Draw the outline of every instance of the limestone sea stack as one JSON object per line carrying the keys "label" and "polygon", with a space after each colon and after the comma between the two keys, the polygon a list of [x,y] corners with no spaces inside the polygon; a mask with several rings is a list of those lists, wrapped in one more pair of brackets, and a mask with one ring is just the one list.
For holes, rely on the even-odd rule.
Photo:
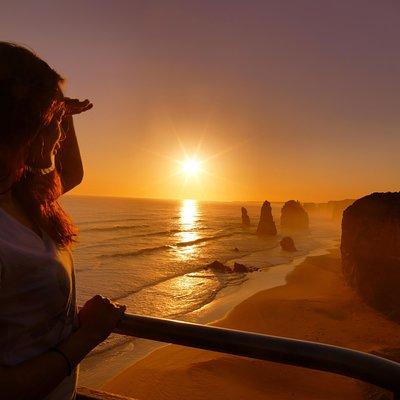
{"label": "limestone sea stack", "polygon": [[286,236],[281,239],[280,244],[282,250],[290,252],[295,252],[297,251],[297,247],[296,249],[293,239],[290,237]]}
{"label": "limestone sea stack", "polygon": [[342,256],[342,266],[345,277],[351,286],[355,288],[368,303],[399,321],[400,315],[400,192],[394,193],[373,193],[356,201],[344,211],[342,222],[341,252]]}
{"label": "limestone sea stack", "polygon": [[304,209],[299,201],[291,200],[286,202],[282,208],[281,213],[281,224],[282,228],[301,230],[308,229],[309,227],[309,220],[308,213]]}
{"label": "limestone sea stack", "polygon": [[242,218],[242,225],[245,226],[250,226],[250,219],[248,215],[247,209],[244,207],[241,208]]}
{"label": "limestone sea stack", "polygon": [[270,235],[272,236],[277,234],[277,231],[275,223],[273,219],[271,206],[269,202],[265,201],[262,206],[261,211],[261,213],[259,223],[257,229],[257,235],[262,236]]}

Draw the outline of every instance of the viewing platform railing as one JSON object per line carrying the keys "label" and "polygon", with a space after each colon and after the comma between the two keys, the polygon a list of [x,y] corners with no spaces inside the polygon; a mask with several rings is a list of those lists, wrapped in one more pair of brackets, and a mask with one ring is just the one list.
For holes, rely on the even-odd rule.
{"label": "viewing platform railing", "polygon": [[[248,332],[217,327],[137,315],[126,314],[114,332],[120,334],[191,347],[291,365],[329,372],[357,379],[375,385],[393,392],[395,399],[400,399],[400,363],[395,362],[378,356],[332,345]],[[88,399],[91,397],[81,397],[81,399]]]}

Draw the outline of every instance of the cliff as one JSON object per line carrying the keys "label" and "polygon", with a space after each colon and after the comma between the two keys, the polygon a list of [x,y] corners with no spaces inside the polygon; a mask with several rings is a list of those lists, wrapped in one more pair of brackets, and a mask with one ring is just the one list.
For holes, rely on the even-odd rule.
{"label": "cliff", "polygon": [[309,216],[313,216],[325,218],[329,218],[335,221],[341,221],[342,217],[343,211],[355,201],[355,199],[345,199],[343,200],[332,200],[325,203],[312,203],[310,202],[302,203],[302,205],[305,210],[309,215]]}
{"label": "cliff", "polygon": [[395,193],[374,193],[356,201],[343,212],[341,246],[343,274],[350,285],[355,288],[368,303],[396,319],[400,321],[400,296],[399,292],[400,284],[400,192]]}

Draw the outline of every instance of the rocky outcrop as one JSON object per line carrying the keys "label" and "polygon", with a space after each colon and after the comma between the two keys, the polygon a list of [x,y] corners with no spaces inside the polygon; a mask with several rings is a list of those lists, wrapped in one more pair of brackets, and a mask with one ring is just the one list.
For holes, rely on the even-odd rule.
{"label": "rocky outcrop", "polygon": [[307,213],[299,202],[294,200],[289,200],[291,201],[286,202],[282,208],[281,213],[281,226],[284,228],[300,230],[309,229],[309,218]]}
{"label": "rocky outcrop", "polygon": [[357,290],[368,303],[383,311],[395,319],[400,320],[400,296],[399,292],[400,284],[400,192],[395,193],[374,193],[356,201],[343,212],[341,247],[343,272],[349,284]]}
{"label": "rocky outcrop", "polygon": [[242,264],[235,262],[232,269],[228,266],[217,260],[216,260],[206,266],[206,269],[210,269],[214,271],[214,272],[223,273],[244,273],[253,272],[258,270],[258,268],[253,267]]}
{"label": "rocky outcrop", "polygon": [[292,252],[296,252],[297,250],[294,243],[293,239],[290,237],[283,237],[281,241],[280,242],[281,249],[285,251]]}
{"label": "rocky outcrop", "polygon": [[217,260],[214,261],[207,265],[206,269],[211,269],[216,272],[224,273],[228,273],[232,271],[231,270],[228,266]]}
{"label": "rocky outcrop", "polygon": [[250,219],[248,215],[247,209],[244,207],[241,208],[242,218],[242,225],[245,226],[250,226]]}
{"label": "rocky outcrop", "polygon": [[253,272],[258,270],[258,268],[247,266],[246,265],[235,262],[233,268],[233,272],[240,273],[244,273]]}
{"label": "rocky outcrop", "polygon": [[262,236],[270,235],[272,236],[277,234],[277,231],[275,223],[272,216],[272,211],[270,203],[266,201],[262,204],[261,213],[259,223],[257,229],[257,235]]}

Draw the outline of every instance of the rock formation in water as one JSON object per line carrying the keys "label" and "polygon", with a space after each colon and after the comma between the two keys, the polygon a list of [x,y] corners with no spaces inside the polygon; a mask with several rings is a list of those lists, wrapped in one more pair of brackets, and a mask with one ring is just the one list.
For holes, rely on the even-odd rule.
{"label": "rock formation in water", "polygon": [[259,223],[257,229],[257,235],[263,236],[268,235],[272,235],[272,236],[277,234],[277,231],[275,223],[272,216],[272,212],[270,202],[266,201],[262,204],[261,213]]}
{"label": "rock formation in water", "polygon": [[396,319],[400,321],[400,297],[399,293],[400,283],[400,192],[395,193],[374,193],[356,201],[344,211],[342,223],[341,251],[343,272],[350,285],[356,289],[367,302]]}
{"label": "rock formation in water", "polygon": [[250,226],[250,219],[248,215],[247,209],[244,207],[241,208],[242,218],[242,225],[245,226]]}
{"label": "rock formation in water", "polygon": [[258,268],[253,267],[242,264],[235,262],[232,269],[228,266],[217,260],[216,260],[206,266],[206,269],[210,269],[214,271],[214,272],[225,273],[244,273],[253,272],[258,270]]}
{"label": "rock formation in water", "polygon": [[258,269],[258,268],[247,266],[243,264],[235,262],[233,268],[233,272],[241,273],[245,273],[257,271]]}
{"label": "rock formation in water", "polygon": [[281,241],[280,242],[281,249],[285,251],[292,252],[296,252],[297,250],[294,243],[293,239],[290,237],[283,237]]}
{"label": "rock formation in water", "polygon": [[296,229],[296,230],[301,229],[309,229],[309,218],[307,213],[299,202],[294,200],[289,200],[291,201],[286,202],[282,208],[281,213],[281,225],[283,228]]}
{"label": "rock formation in water", "polygon": [[217,260],[216,260],[207,265],[208,270],[209,269],[211,269],[216,272],[227,273],[231,272],[231,270],[228,266]]}

